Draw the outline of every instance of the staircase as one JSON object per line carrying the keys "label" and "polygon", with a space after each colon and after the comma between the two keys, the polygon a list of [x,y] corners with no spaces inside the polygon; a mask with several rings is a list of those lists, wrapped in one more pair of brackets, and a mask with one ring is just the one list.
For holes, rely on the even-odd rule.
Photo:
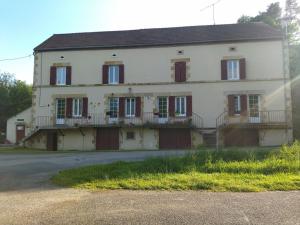
{"label": "staircase", "polygon": [[212,131],[203,133],[203,142],[205,146],[210,147],[216,147],[216,130],[214,130]]}

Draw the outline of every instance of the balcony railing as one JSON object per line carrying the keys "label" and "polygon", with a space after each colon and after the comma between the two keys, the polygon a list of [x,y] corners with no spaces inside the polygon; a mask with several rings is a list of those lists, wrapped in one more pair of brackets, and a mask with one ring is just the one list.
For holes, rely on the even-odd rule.
{"label": "balcony railing", "polygon": [[273,125],[280,125],[287,124],[286,117],[287,110],[272,110],[270,111],[259,111],[255,113],[249,113],[248,111],[246,115],[229,116],[228,112],[226,111],[225,111],[218,116],[216,120],[216,127],[226,126],[231,125],[236,125],[240,124],[241,125],[245,124],[252,125],[256,124]]}
{"label": "balcony railing", "polygon": [[194,112],[191,117],[172,117],[162,118],[152,112],[147,112],[138,117],[126,117],[122,118],[118,117],[116,118],[112,118],[105,114],[90,114],[86,117],[70,118],[61,118],[57,119],[54,117],[46,116],[42,116],[36,117],[33,123],[33,129],[46,128],[72,127],[103,126],[123,126],[127,127],[134,126],[141,126],[158,127],[167,126],[182,127],[203,128],[203,118]]}

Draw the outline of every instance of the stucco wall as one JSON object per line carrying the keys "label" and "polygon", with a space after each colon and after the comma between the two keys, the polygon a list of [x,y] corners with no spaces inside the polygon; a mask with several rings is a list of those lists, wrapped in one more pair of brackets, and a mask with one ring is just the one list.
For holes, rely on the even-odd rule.
{"label": "stucco wall", "polygon": [[28,108],[20,113],[8,119],[7,122],[6,136],[7,140],[8,140],[13,143],[16,143],[16,126],[19,125],[25,125],[25,136],[30,132],[30,128],[31,124],[30,125],[31,119],[31,108]]}
{"label": "stucco wall", "polygon": [[31,138],[25,141],[25,144],[24,142],[25,147],[29,148],[40,149],[45,149],[46,151],[47,141],[47,137],[46,132],[40,132],[38,133]]}
{"label": "stucco wall", "polygon": [[292,130],[290,129],[287,130],[283,129],[270,129],[268,130],[260,130],[259,133],[259,138],[260,146],[279,146],[283,144],[287,144],[287,139],[290,143],[292,140]]}

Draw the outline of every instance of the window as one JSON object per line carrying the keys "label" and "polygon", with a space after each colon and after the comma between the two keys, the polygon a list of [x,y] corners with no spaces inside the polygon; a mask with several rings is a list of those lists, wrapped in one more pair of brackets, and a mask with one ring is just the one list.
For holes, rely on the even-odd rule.
{"label": "window", "polygon": [[56,84],[59,85],[66,85],[66,67],[57,67],[56,70]]}
{"label": "window", "polygon": [[238,80],[240,79],[239,66],[239,60],[228,60],[227,63],[227,68],[228,80]]}
{"label": "window", "polygon": [[130,132],[126,132],[126,139],[129,140],[134,140],[135,138],[135,133],[131,131]]}
{"label": "window", "polygon": [[82,115],[82,101],[83,103],[82,99],[78,98],[74,98],[73,101],[72,107],[72,111],[73,117],[81,117]]}
{"label": "window", "polygon": [[108,83],[111,84],[118,84],[119,82],[119,66],[117,65],[111,65],[110,67],[109,65],[108,78]]}
{"label": "window", "polygon": [[249,109],[250,117],[259,117],[259,95],[249,95]]}
{"label": "window", "polygon": [[119,100],[118,98],[110,98],[109,101],[109,106],[110,118],[117,118],[118,116]]}
{"label": "window", "polygon": [[234,97],[234,114],[240,114],[241,110],[241,99],[239,95],[235,96]]}
{"label": "window", "polygon": [[178,116],[186,116],[186,97],[176,97],[175,100],[175,115]]}
{"label": "window", "polygon": [[159,114],[159,118],[167,118],[168,116],[168,98],[166,97],[158,97],[158,106]]}
{"label": "window", "polygon": [[126,103],[125,107],[126,117],[134,117],[135,115],[135,107],[136,101],[135,103],[135,98],[126,98]]}

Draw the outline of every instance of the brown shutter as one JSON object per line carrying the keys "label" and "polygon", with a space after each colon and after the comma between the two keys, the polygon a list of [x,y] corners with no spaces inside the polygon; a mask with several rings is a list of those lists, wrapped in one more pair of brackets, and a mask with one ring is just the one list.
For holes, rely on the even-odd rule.
{"label": "brown shutter", "polygon": [[228,112],[229,116],[233,116],[234,114],[234,95],[228,95]]}
{"label": "brown shutter", "polygon": [[107,65],[103,65],[102,70],[102,83],[104,84],[108,84],[108,70],[109,66]]}
{"label": "brown shutter", "polygon": [[227,60],[221,60],[221,80],[227,80],[228,79],[227,72]]}
{"label": "brown shutter", "polygon": [[71,66],[67,66],[66,69],[66,85],[71,85]]}
{"label": "brown shutter", "polygon": [[68,118],[72,118],[72,109],[73,99],[71,98],[67,98],[66,109],[66,117]]}
{"label": "brown shutter", "polygon": [[174,117],[175,115],[175,97],[173,96],[169,96],[169,115],[170,117]]}
{"label": "brown shutter", "polygon": [[122,65],[119,65],[119,83],[124,83],[124,64],[120,64]]}
{"label": "brown shutter", "polygon": [[82,101],[83,101],[82,104],[82,117],[87,117],[88,113],[88,98],[86,97],[84,97]]}
{"label": "brown shutter", "polygon": [[136,97],[136,111],[135,115],[136,117],[140,117],[141,115],[141,97]]}
{"label": "brown shutter", "polygon": [[242,80],[246,79],[246,63],[245,58],[243,58],[239,60],[239,65],[240,79]]}
{"label": "brown shutter", "polygon": [[187,106],[187,117],[191,117],[192,115],[192,96],[186,96],[186,98],[187,104],[186,102]]}
{"label": "brown shutter", "polygon": [[124,97],[120,97],[119,100],[119,117],[121,117],[121,118],[125,116],[125,98]]}
{"label": "brown shutter", "polygon": [[186,62],[175,62],[175,82],[182,82],[186,81]]}
{"label": "brown shutter", "polygon": [[247,95],[242,95],[240,96],[241,102],[241,115],[246,116],[247,114]]}
{"label": "brown shutter", "polygon": [[51,66],[50,69],[50,85],[56,85],[56,67],[55,66]]}

